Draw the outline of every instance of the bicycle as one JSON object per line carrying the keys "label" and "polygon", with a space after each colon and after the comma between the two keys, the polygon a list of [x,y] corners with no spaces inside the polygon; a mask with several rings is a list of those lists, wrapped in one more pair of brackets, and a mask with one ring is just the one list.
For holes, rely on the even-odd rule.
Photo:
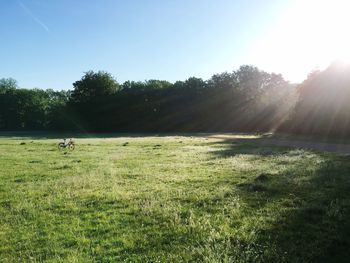
{"label": "bicycle", "polygon": [[75,144],[73,140],[71,139],[67,142],[66,143],[66,139],[63,140],[65,141],[58,143],[58,149],[61,150],[67,149],[71,150],[71,151],[75,149]]}

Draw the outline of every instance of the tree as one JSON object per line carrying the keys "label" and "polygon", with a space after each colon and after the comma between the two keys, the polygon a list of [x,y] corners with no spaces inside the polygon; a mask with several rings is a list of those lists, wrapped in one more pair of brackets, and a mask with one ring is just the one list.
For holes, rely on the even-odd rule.
{"label": "tree", "polygon": [[9,78],[1,78],[0,81],[0,93],[5,92],[3,91],[11,89],[15,89],[19,86],[17,86],[17,81],[15,79]]}
{"label": "tree", "polygon": [[[214,75],[208,80],[192,77],[182,81],[178,81],[173,84],[165,80],[127,81],[121,86],[108,72],[100,71],[96,72],[90,71],[84,74],[81,79],[73,83],[74,91],[64,91],[25,89],[19,89],[14,79],[0,79],[0,129],[15,130],[33,130],[46,129],[57,130],[68,129],[103,132],[108,131],[212,131],[266,131],[279,126],[294,106],[294,100],[290,99],[295,90],[280,75],[263,71],[250,65],[244,66],[233,72],[226,72]],[[303,94],[303,99],[308,97],[306,93],[310,93],[310,87]]]}
{"label": "tree", "polygon": [[329,67],[322,71],[314,71],[309,74],[307,79],[298,87],[299,100],[295,108],[295,112],[288,124],[289,131],[301,133],[313,134],[317,134],[326,136],[330,135],[345,136],[349,136],[350,132],[350,72],[350,66],[339,62],[334,62]]}
{"label": "tree", "polygon": [[188,78],[185,82],[185,86],[186,84],[187,88],[198,89],[202,89],[207,87],[207,85],[205,81],[200,78],[192,77]]}
{"label": "tree", "polygon": [[150,79],[152,80],[140,81],[127,81],[123,83],[122,87],[125,92],[138,93],[142,93],[147,92],[151,90],[157,90],[164,89],[172,87],[172,84],[169,82],[164,80],[160,80]]}
{"label": "tree", "polygon": [[49,99],[47,94],[44,90],[34,89],[16,89],[11,87],[7,88],[5,92],[0,93],[0,128],[10,130],[25,129],[29,130],[34,129],[45,129],[47,121],[47,111],[49,107]]}
{"label": "tree", "polygon": [[209,85],[214,88],[219,89],[217,88],[226,89],[233,89],[237,88],[238,84],[234,74],[233,73],[223,72],[225,73],[217,74],[213,75],[209,81]]}
{"label": "tree", "polygon": [[71,98],[73,102],[87,102],[92,100],[96,98],[99,98],[115,94],[121,88],[117,81],[113,78],[111,74],[103,71],[93,72],[95,71],[88,71],[80,80],[73,83],[74,90],[73,90]]}
{"label": "tree", "polygon": [[16,91],[17,85],[17,81],[11,78],[2,78],[0,81],[0,129],[19,128],[19,120],[17,100]]}
{"label": "tree", "polygon": [[68,103],[71,95],[71,91],[55,91],[51,89],[46,90],[49,102],[49,105],[47,113],[47,117],[48,121],[47,124],[47,128],[53,130],[61,130],[66,129],[73,130],[77,127],[74,126],[74,115],[68,106]]}

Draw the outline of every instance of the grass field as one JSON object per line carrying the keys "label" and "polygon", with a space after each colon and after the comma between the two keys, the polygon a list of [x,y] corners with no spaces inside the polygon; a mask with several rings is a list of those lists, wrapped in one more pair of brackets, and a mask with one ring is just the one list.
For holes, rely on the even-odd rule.
{"label": "grass field", "polygon": [[105,138],[76,138],[77,147],[73,152],[57,151],[57,140],[38,137],[0,137],[0,262],[155,262],[348,262],[350,255],[350,157],[289,148],[258,145],[249,139],[257,137],[252,135],[188,135],[184,136],[145,136]]}

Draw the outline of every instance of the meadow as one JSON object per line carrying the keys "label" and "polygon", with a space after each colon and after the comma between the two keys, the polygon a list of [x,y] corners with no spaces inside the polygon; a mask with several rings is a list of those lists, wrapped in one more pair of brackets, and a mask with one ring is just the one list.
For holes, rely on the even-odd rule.
{"label": "meadow", "polygon": [[350,162],[349,156],[298,149],[257,144],[260,135],[236,134],[131,135],[107,136],[77,136],[75,151],[58,151],[56,136],[35,135],[17,136],[3,133],[0,137],[0,262],[267,262],[346,262],[350,255]]}

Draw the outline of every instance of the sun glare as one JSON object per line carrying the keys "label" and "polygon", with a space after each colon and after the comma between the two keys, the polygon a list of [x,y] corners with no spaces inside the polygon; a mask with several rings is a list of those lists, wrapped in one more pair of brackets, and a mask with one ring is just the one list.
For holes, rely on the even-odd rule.
{"label": "sun glare", "polygon": [[315,68],[323,68],[330,64],[333,60],[338,60],[350,63],[350,34],[348,34],[348,30],[350,23],[350,17],[348,13],[350,9],[350,1],[342,0],[333,0],[321,1],[311,0],[309,1],[296,1],[292,3],[280,17],[271,31],[266,33],[264,37],[258,41],[256,45],[252,48],[249,62],[272,71],[286,72],[285,77],[292,81],[300,81],[304,79],[308,72]]}

